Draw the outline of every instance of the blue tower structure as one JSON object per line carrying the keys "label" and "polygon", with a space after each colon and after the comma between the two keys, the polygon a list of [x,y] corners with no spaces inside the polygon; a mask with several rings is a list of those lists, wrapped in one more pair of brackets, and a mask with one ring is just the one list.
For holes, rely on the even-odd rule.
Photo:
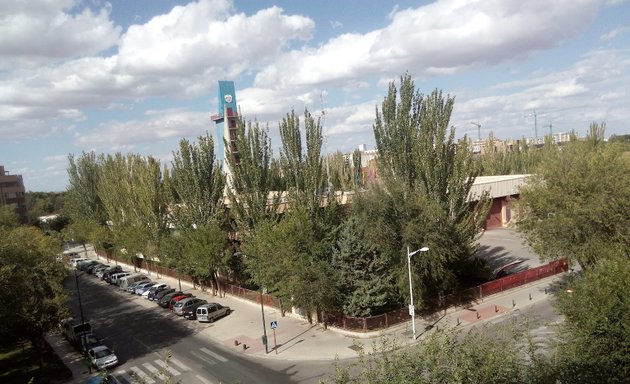
{"label": "blue tower structure", "polygon": [[222,169],[226,174],[229,181],[231,174],[226,159],[226,153],[225,142],[232,146],[232,150],[235,151],[236,147],[231,145],[236,138],[238,114],[234,83],[233,81],[219,81],[218,98],[218,103],[219,109],[218,114],[211,117],[216,125],[216,134],[217,148],[216,155],[221,165]]}

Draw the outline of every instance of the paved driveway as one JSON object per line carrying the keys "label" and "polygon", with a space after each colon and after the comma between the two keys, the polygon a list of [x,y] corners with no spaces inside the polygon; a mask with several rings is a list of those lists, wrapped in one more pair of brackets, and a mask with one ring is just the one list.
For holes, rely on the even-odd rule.
{"label": "paved driveway", "polygon": [[514,229],[510,228],[497,228],[485,232],[479,240],[480,246],[477,256],[487,261],[490,269],[496,272],[504,268],[511,272],[515,272],[542,265],[538,255],[529,247]]}

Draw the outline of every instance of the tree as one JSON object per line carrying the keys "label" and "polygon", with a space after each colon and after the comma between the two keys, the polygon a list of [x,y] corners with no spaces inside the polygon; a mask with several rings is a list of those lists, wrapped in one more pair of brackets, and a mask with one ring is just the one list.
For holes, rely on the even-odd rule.
{"label": "tree", "polygon": [[340,297],[344,314],[357,317],[365,317],[380,313],[392,302],[395,295],[393,280],[388,272],[390,266],[385,263],[385,259],[379,256],[373,243],[367,242],[365,234],[366,224],[361,222],[359,217],[352,215],[342,224],[333,254],[332,265],[339,275]]}
{"label": "tree", "polygon": [[617,146],[608,144],[602,140],[603,134],[601,127],[596,125],[591,128],[591,133],[586,141],[575,140],[560,148],[556,148],[547,152],[537,171],[528,181],[527,185],[521,189],[520,214],[517,226],[536,253],[545,259],[567,258],[572,262],[578,262],[585,270],[596,264],[598,259],[605,258],[630,248],[630,161],[622,155]]}
{"label": "tree", "polygon": [[380,345],[375,345],[375,352],[368,354],[360,351],[358,362],[348,368],[338,366],[334,382],[340,384],[363,383],[367,384],[388,383],[418,383],[425,384],[452,383],[456,384],[495,383],[556,383],[554,375],[549,373],[546,360],[540,356],[540,352],[527,338],[525,333],[507,324],[489,333],[486,329],[472,330],[466,334],[461,334],[449,329],[431,333],[418,344],[408,347],[404,347],[388,340],[384,339]]}
{"label": "tree", "polygon": [[561,372],[560,378],[561,382],[598,383],[625,383],[630,375],[630,302],[627,293],[630,289],[630,260],[627,249],[612,257],[598,260],[581,276],[574,276],[568,284],[570,291],[562,292],[557,297],[556,306],[566,319],[560,327],[560,341],[557,358],[560,362]]}
{"label": "tree", "polygon": [[2,224],[0,219],[0,285],[5,296],[3,307],[11,310],[0,310],[0,321],[3,325],[0,331],[0,339],[5,343],[28,338],[40,356],[40,369],[43,362],[42,354],[45,350],[44,332],[53,329],[67,313],[66,303],[67,296],[63,288],[63,280],[67,273],[62,264],[55,260],[55,256],[61,244],[52,236],[45,236],[38,228]]}
{"label": "tree", "polygon": [[[401,77],[399,90],[392,82],[380,109],[376,109],[376,118],[373,126],[376,143],[379,153],[378,162],[379,174],[383,179],[383,189],[374,189],[381,193],[381,200],[388,202],[389,206],[383,213],[391,228],[398,228],[400,236],[391,236],[391,245],[383,245],[396,270],[402,271],[403,257],[407,247],[429,246],[430,252],[414,265],[422,279],[413,280],[423,292],[451,290],[457,287],[459,281],[471,273],[471,263],[489,206],[488,194],[471,198],[470,191],[478,172],[469,149],[466,137],[455,142],[455,129],[448,126],[455,99],[448,96],[444,98],[441,91],[436,90],[426,97],[416,90],[409,74]],[[403,283],[402,274],[398,281]]]}
{"label": "tree", "polygon": [[230,148],[226,159],[233,176],[228,183],[227,193],[230,201],[230,210],[241,230],[245,232],[250,231],[260,222],[269,217],[274,217],[277,213],[278,195],[273,196],[274,186],[277,186],[277,167],[273,167],[271,144],[268,134],[268,130],[261,128],[257,122],[247,124],[247,130],[243,120],[238,120],[235,140],[231,143],[225,143],[226,148]]}
{"label": "tree", "polygon": [[194,225],[204,225],[210,222],[223,212],[223,194],[225,185],[224,178],[214,153],[214,141],[206,132],[206,136],[200,136],[195,144],[185,139],[181,139],[179,150],[173,153],[173,158],[170,177],[172,195],[170,201],[172,201],[170,217],[177,228],[190,228]]}
{"label": "tree", "polygon": [[106,219],[104,206],[98,191],[100,174],[99,170],[101,165],[99,160],[94,152],[83,152],[81,156],[77,158],[71,154],[68,156],[69,164],[67,171],[69,180],[69,186],[66,197],[66,202],[63,209],[72,220],[84,221],[90,219],[100,224],[104,224]]}

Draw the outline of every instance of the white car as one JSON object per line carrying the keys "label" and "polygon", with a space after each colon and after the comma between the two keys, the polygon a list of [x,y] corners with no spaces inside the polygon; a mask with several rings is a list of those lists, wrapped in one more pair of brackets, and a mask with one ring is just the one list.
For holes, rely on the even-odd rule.
{"label": "white car", "polygon": [[94,347],[88,351],[89,358],[91,363],[99,370],[100,370],[112,367],[118,364],[118,358],[107,346],[100,346]]}
{"label": "white car", "polygon": [[134,293],[137,295],[141,295],[151,287],[157,284],[156,282],[149,282],[151,281],[137,285],[135,288],[135,289]]}
{"label": "white car", "polygon": [[149,295],[150,293],[162,288],[166,288],[170,286],[167,284],[165,284],[161,283],[163,284],[158,284],[151,287],[147,290],[142,293],[142,297],[146,299],[149,299]]}

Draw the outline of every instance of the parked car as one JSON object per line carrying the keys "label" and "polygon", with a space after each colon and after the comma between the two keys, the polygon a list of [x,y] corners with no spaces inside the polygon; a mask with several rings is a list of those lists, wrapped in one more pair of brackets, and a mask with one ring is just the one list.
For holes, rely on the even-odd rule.
{"label": "parked car", "polygon": [[212,323],[217,319],[221,317],[225,316],[231,313],[231,309],[227,306],[223,306],[217,303],[208,303],[202,305],[197,308],[196,313],[197,320],[200,322],[208,322]]}
{"label": "parked car", "polygon": [[87,332],[80,337],[79,348],[79,350],[83,353],[87,352],[88,350],[97,346],[101,344],[100,343],[98,339],[94,333],[92,332]]}
{"label": "parked car", "polygon": [[129,275],[119,278],[117,284],[121,290],[125,290],[140,281],[149,281],[150,279],[145,275],[141,273],[133,273]]}
{"label": "parked car", "polygon": [[172,288],[167,288],[158,291],[157,290],[153,297],[153,301],[159,302],[165,295],[175,292],[176,290]]}
{"label": "parked car", "polygon": [[150,281],[147,277],[146,279],[134,282],[126,287],[125,291],[131,294],[135,294],[135,291],[138,286],[147,283],[151,282]]}
{"label": "parked car", "polygon": [[118,265],[115,265],[105,270],[102,275],[102,279],[108,282],[109,282],[109,278],[114,274],[122,271],[122,266]]}
{"label": "parked car", "polygon": [[109,368],[114,366],[118,364],[118,359],[116,355],[108,347],[101,345],[88,350],[88,354],[90,361],[96,368],[100,370]]}
{"label": "parked car", "polygon": [[95,260],[88,259],[77,263],[76,265],[76,269],[82,271],[86,271],[87,267],[88,267],[94,264],[95,264],[99,263]]}
{"label": "parked car", "polygon": [[110,275],[109,283],[113,285],[118,285],[118,280],[122,277],[126,276],[131,275],[131,272],[125,271]]}
{"label": "parked car", "polygon": [[111,266],[107,265],[104,264],[98,267],[97,267],[93,270],[93,274],[99,278],[102,278],[102,274]]}
{"label": "parked car", "polygon": [[92,329],[90,323],[86,321],[82,323],[76,319],[72,318],[68,318],[61,321],[60,326],[61,331],[64,336],[75,346],[81,346],[81,342],[83,335],[86,335],[92,332]]}
{"label": "parked car", "polygon": [[168,304],[168,308],[172,310],[174,305],[174,304],[184,299],[194,297],[193,295],[189,293],[187,293],[183,294],[174,296],[170,299]]}
{"label": "parked car", "polygon": [[87,384],[121,384],[121,382],[117,379],[113,375],[109,374],[104,375],[100,373],[99,373],[92,376],[88,379]]}
{"label": "parked car", "polygon": [[[170,300],[175,296],[183,294],[183,292],[174,290],[170,292],[163,295],[162,296],[162,297],[157,300],[159,305],[164,308],[168,308]],[[158,296],[161,295],[160,293]]]}
{"label": "parked car", "polygon": [[148,299],[149,300],[154,300],[156,294],[163,290],[170,289],[170,286],[166,284],[160,284],[152,287],[148,290],[144,292],[142,296]]}
{"label": "parked car", "polygon": [[98,262],[87,267],[85,270],[88,274],[93,274],[96,269],[102,267],[103,265],[102,263]]}
{"label": "parked car", "polygon": [[83,257],[79,257],[81,258],[75,258],[70,260],[70,263],[73,268],[76,268],[78,263],[85,261],[90,260],[90,259]]}
{"label": "parked car", "polygon": [[177,302],[173,305],[173,310],[175,314],[179,316],[183,316],[186,310],[194,307],[194,309],[203,304],[207,303],[207,301],[199,298],[194,297],[190,297],[184,299]]}
{"label": "parked car", "polygon": [[134,293],[138,295],[141,295],[147,290],[153,286],[154,286],[158,283],[150,281],[148,282],[140,283],[136,285]]}

